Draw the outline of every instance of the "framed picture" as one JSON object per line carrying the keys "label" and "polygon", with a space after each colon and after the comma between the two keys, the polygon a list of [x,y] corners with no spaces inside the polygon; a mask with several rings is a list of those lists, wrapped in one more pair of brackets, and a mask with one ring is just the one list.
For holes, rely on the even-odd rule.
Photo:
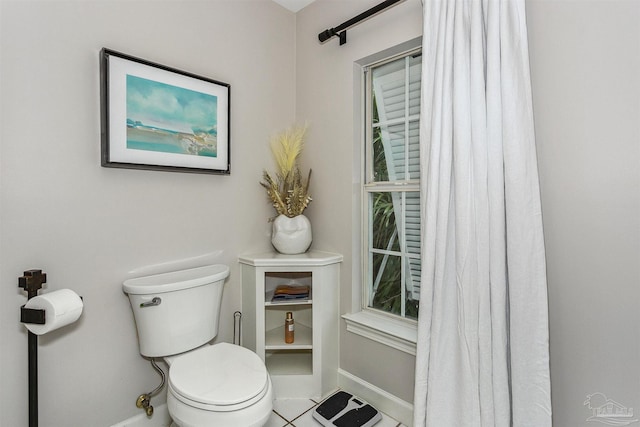
{"label": "framed picture", "polygon": [[102,166],[111,167],[203,173],[230,174],[230,85],[103,48],[101,52]]}

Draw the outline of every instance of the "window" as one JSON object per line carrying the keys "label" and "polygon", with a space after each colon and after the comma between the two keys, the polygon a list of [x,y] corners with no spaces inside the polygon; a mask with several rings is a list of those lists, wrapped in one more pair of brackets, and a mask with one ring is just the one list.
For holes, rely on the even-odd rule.
{"label": "window", "polygon": [[365,67],[365,135],[363,193],[363,251],[365,287],[363,305],[367,308],[378,310],[408,319],[417,319],[420,290],[421,261],[420,256],[420,202],[419,129],[421,62],[419,49],[408,53]]}

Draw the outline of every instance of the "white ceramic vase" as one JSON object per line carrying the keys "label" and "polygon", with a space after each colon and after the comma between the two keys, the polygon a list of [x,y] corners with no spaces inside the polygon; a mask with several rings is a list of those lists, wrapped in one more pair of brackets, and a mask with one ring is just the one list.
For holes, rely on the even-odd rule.
{"label": "white ceramic vase", "polygon": [[312,234],[310,222],[306,216],[300,215],[291,218],[284,215],[280,215],[273,221],[272,232],[272,244],[277,251],[283,254],[298,254],[306,252],[310,246],[312,241]]}

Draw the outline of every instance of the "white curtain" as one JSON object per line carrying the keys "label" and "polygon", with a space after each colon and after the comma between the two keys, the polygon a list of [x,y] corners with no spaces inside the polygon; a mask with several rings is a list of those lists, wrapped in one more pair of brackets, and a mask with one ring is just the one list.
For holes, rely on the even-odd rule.
{"label": "white curtain", "polygon": [[421,216],[423,231],[422,285],[419,316],[414,405],[414,426],[439,427],[551,427],[547,297],[544,247],[534,134],[524,0],[424,0],[421,139]]}

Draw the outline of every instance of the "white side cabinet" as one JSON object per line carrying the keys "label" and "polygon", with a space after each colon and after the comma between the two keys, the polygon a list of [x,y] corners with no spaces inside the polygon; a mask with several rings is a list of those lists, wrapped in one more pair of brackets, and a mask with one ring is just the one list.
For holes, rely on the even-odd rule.
{"label": "white side cabinet", "polygon": [[[339,362],[339,284],[342,255],[316,251],[296,255],[285,255],[272,252],[241,256],[239,260],[241,267],[242,293],[242,342],[244,346],[254,351],[264,360],[271,377],[276,398],[294,398],[305,397],[319,399],[337,387],[337,370]],[[271,302],[277,285],[310,285],[310,298],[283,302]],[[284,336],[285,318],[288,311],[292,311],[295,324],[295,341],[290,344],[285,343]]]}

